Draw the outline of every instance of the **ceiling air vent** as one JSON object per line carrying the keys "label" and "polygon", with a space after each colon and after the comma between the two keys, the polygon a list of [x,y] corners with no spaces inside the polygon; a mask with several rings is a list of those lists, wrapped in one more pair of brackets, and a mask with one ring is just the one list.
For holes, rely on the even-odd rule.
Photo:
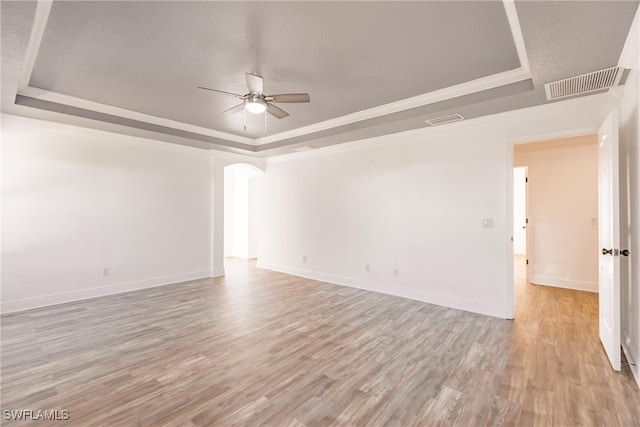
{"label": "ceiling air vent", "polygon": [[545,89],[547,100],[553,100],[581,94],[584,94],[612,87],[618,85],[625,69],[618,67],[614,67],[574,77],[545,84]]}
{"label": "ceiling air vent", "polygon": [[464,120],[463,116],[459,114],[453,114],[446,116],[438,117],[426,120],[426,123],[430,125],[431,126],[441,125],[459,121]]}
{"label": "ceiling air vent", "polygon": [[307,145],[304,146],[293,148],[293,151],[300,152],[305,152],[310,151],[316,148],[316,147],[315,147]]}

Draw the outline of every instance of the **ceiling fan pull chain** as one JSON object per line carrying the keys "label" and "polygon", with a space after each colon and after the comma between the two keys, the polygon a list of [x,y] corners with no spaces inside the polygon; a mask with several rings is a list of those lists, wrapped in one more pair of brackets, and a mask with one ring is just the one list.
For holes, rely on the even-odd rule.
{"label": "ceiling fan pull chain", "polygon": [[262,115],[264,115],[264,123],[265,121],[264,128],[264,136],[267,137],[267,115],[266,113]]}
{"label": "ceiling fan pull chain", "polygon": [[244,113],[244,131],[246,132],[247,115],[247,112],[245,108]]}

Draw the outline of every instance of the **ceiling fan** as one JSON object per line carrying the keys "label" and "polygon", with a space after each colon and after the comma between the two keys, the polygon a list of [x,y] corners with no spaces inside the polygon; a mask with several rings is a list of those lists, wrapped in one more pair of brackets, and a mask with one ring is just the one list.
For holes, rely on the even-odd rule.
{"label": "ceiling fan", "polygon": [[237,94],[215,89],[204,87],[198,87],[198,89],[216,92],[236,97],[242,101],[242,103],[224,111],[224,114],[231,114],[244,110],[256,114],[266,112],[279,119],[289,116],[287,112],[276,106],[272,103],[305,103],[310,102],[310,97],[308,93],[297,93],[270,95],[263,94],[263,90],[264,82],[262,77],[258,75],[250,73],[245,73],[246,81],[249,92],[244,95]]}

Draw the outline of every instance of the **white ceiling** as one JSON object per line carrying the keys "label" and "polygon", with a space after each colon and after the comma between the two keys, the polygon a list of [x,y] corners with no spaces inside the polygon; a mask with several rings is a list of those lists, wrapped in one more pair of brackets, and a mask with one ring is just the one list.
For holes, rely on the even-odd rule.
{"label": "white ceiling", "polygon": [[[2,109],[6,112],[110,130],[206,148],[224,149],[265,156],[287,152],[301,145],[322,146],[425,126],[424,119],[457,112],[467,119],[545,103],[543,83],[616,65],[638,2],[503,2],[498,1],[444,2],[287,2],[55,1],[51,3],[2,2]],[[233,97],[195,90],[200,85],[242,94],[247,92],[243,73],[258,73],[265,78],[265,93],[310,92],[310,104],[278,104],[292,115],[281,120],[268,116],[265,138],[265,116],[248,114],[222,115],[222,111],[238,103]]]}

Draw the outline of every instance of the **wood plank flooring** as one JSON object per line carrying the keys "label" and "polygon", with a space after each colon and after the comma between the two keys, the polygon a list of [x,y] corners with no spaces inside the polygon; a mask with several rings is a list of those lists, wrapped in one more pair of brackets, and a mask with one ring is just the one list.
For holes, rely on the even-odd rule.
{"label": "wood plank flooring", "polygon": [[622,373],[612,372],[597,337],[597,294],[525,284],[521,272],[516,290],[516,321],[502,320],[408,300],[257,269],[250,263],[235,260],[227,264],[228,277],[178,284],[1,316],[2,359],[1,384],[2,409],[68,409],[69,421],[45,422],[4,422],[4,425],[151,426],[221,426],[244,425],[294,426],[573,425],[640,426],[640,393],[626,365]]}

